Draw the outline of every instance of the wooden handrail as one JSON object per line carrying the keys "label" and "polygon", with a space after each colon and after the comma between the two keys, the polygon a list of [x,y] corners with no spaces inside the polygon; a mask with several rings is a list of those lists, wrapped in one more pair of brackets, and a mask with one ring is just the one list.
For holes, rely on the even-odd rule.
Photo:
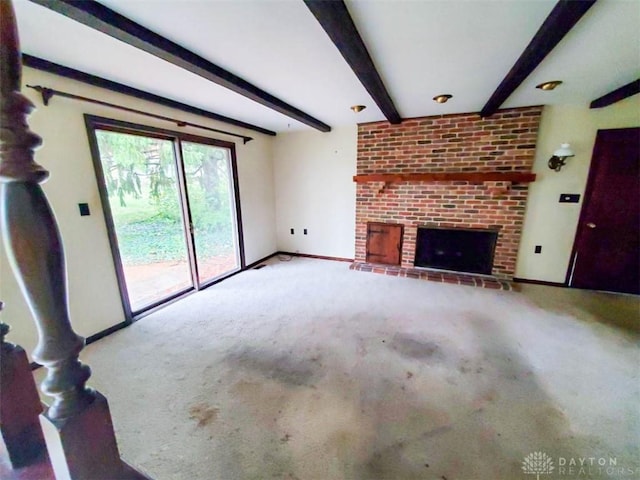
{"label": "wooden handrail", "polygon": [[352,180],[357,183],[376,182],[392,183],[395,182],[428,182],[451,181],[466,181],[472,183],[478,183],[500,181],[515,183],[527,183],[534,182],[536,178],[536,174],[523,172],[435,172],[432,173],[383,174],[385,173],[355,175]]}

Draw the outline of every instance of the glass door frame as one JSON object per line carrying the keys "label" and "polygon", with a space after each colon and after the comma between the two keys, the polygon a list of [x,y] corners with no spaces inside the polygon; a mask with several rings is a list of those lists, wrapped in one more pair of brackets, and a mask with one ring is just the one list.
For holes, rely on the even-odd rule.
{"label": "glass door frame", "polygon": [[[130,323],[159,307],[169,303],[188,293],[206,288],[246,268],[244,248],[235,143],[191,134],[142,125],[93,115],[85,114],[84,118],[105,222],[111,250],[126,323]],[[96,134],[96,130],[149,137],[172,142],[177,174],[176,180],[179,196],[192,283],[190,287],[184,288],[133,312],[131,306],[117,236],[106,185]],[[187,191],[185,168],[181,148],[182,141],[214,146],[228,149],[230,156],[232,194],[234,202],[235,220],[234,230],[239,267],[201,283],[198,276],[194,233]]]}

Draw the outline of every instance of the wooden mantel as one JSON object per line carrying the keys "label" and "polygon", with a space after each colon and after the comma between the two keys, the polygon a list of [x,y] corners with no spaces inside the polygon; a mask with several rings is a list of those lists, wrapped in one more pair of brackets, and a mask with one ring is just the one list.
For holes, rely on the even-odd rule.
{"label": "wooden mantel", "polygon": [[523,172],[441,172],[439,173],[419,173],[397,174],[377,174],[355,175],[352,180],[357,183],[376,182],[383,182],[387,184],[395,182],[427,182],[450,181],[465,181],[473,183],[494,182],[527,183],[534,182],[536,178],[536,174]]}

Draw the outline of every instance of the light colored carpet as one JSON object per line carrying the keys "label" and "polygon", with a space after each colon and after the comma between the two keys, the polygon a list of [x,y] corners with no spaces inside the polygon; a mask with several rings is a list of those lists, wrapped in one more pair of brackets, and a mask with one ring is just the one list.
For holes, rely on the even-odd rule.
{"label": "light colored carpet", "polygon": [[[552,458],[556,473],[539,478],[636,478],[639,471],[639,353],[637,335],[599,322],[597,315],[568,302],[565,309],[556,288],[552,305],[545,311],[546,291],[530,287],[532,301],[522,293],[496,291],[351,271],[346,263],[296,258],[289,262],[269,261],[266,268],[245,272],[143,318],[135,324],[86,348],[82,357],[95,371],[90,383],[108,397],[124,459],[158,479],[507,479],[536,478],[523,472],[522,461],[529,453],[542,451]],[[560,459],[607,458],[606,469],[561,474]],[[638,315],[638,298],[624,298],[627,314]]]}

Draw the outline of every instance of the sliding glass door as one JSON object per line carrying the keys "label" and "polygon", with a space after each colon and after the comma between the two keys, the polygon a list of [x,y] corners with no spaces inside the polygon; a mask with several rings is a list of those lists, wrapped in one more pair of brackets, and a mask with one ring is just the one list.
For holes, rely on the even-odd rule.
{"label": "sliding glass door", "polygon": [[233,178],[231,166],[231,151],[227,148],[181,141],[187,189],[187,196],[190,209],[195,251],[198,280],[201,284],[209,281],[226,272],[236,270],[240,264],[237,247],[237,234],[234,209]]}
{"label": "sliding glass door", "polygon": [[149,128],[86,115],[96,172],[125,310],[132,317],[191,290],[201,288],[242,268],[241,239],[238,233],[239,217],[237,202],[234,144]]}
{"label": "sliding glass door", "polygon": [[131,309],[137,311],[193,286],[179,192],[177,170],[172,141],[104,130],[96,130],[96,134],[109,205]]}

